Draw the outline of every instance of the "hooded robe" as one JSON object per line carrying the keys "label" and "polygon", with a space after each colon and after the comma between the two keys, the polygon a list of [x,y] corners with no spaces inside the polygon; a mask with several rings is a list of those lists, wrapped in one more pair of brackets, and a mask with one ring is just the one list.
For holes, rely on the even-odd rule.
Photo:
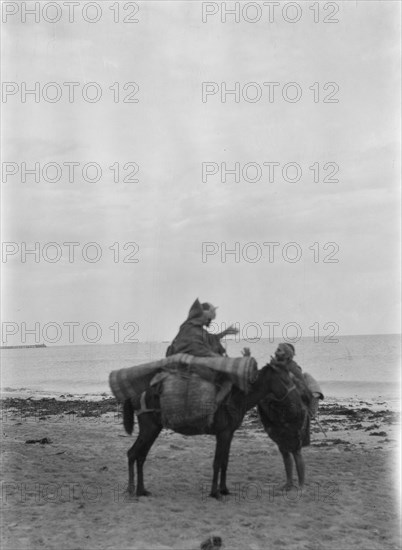
{"label": "hooded robe", "polygon": [[204,329],[205,319],[205,313],[200,302],[197,298],[191,307],[187,318],[181,326],[177,335],[174,339],[172,343],[168,348],[166,352],[166,357],[179,353],[186,353],[198,357],[219,356],[226,355],[226,350],[221,344],[219,336],[210,333]]}

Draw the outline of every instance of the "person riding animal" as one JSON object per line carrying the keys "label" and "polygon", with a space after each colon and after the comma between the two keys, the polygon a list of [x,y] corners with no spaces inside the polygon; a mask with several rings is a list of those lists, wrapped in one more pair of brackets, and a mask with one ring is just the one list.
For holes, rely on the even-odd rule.
{"label": "person riding animal", "polygon": [[[200,303],[197,298],[189,310],[188,318],[181,325],[178,333],[169,347],[166,352],[166,357],[179,353],[184,353],[200,357],[208,357],[227,356],[225,348],[222,346],[221,339],[227,335],[237,335],[238,329],[232,326],[217,334],[213,334],[207,331],[204,327],[208,327],[216,317],[216,308],[209,302]],[[231,390],[232,384],[226,375],[222,374],[217,376],[216,383],[220,388],[216,396],[216,403],[221,403]]]}

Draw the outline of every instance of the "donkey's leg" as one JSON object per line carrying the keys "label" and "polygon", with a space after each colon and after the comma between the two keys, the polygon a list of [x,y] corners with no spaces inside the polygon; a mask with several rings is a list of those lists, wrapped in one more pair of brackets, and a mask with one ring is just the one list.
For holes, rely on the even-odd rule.
{"label": "donkey's leg", "polygon": [[136,492],[137,496],[149,496],[151,493],[145,489],[144,485],[143,472],[143,466],[146,459],[147,455],[153,444],[157,438],[162,429],[162,426],[152,422],[147,430],[146,434],[147,438],[143,445],[139,451],[137,458],[137,490]]}
{"label": "donkey's leg", "polygon": [[296,469],[298,477],[299,487],[302,488],[304,484],[305,478],[305,467],[304,460],[302,455],[302,451],[300,448],[299,450],[293,453],[294,458],[296,466]]}
{"label": "donkey's leg", "polygon": [[220,497],[220,492],[218,489],[218,482],[219,474],[221,470],[224,459],[226,452],[228,456],[230,447],[230,443],[233,435],[231,431],[221,431],[216,436],[216,447],[214,460],[213,467],[213,477],[210,496],[219,499]]}
{"label": "donkey's leg", "polygon": [[220,493],[224,495],[228,495],[229,491],[226,485],[226,475],[229,459],[231,443],[233,438],[234,432],[230,432],[230,437],[227,441],[227,444],[224,450],[223,455],[221,467],[220,486]]}
{"label": "donkey's leg", "polygon": [[[137,494],[138,496],[139,490],[144,490],[143,483],[143,478],[142,467],[148,452],[160,431],[161,431],[161,426],[153,422],[151,414],[147,413],[138,416],[139,429],[140,428],[139,434],[135,442],[128,452],[128,470],[129,474],[128,491],[129,495],[134,495],[135,490],[134,471],[134,462],[137,461],[137,473],[139,477],[138,481]],[[141,460],[141,467],[138,466],[138,460]],[[141,477],[141,487],[140,484],[140,475]]]}
{"label": "donkey's leg", "polygon": [[135,491],[134,470],[134,464],[136,457],[136,449],[138,441],[140,436],[138,436],[136,441],[128,451],[127,453],[128,459],[128,486],[127,491],[130,496],[133,496]]}
{"label": "donkey's leg", "polygon": [[293,485],[293,464],[291,454],[287,451],[285,451],[281,449],[279,449],[282,455],[283,460],[285,468],[286,476],[286,483],[283,488],[286,489],[290,489]]}

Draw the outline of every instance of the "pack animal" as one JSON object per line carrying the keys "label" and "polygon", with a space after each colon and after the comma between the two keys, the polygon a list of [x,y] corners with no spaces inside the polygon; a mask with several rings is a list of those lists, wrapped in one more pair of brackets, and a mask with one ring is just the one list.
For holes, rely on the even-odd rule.
{"label": "pack animal", "polygon": [[[230,494],[226,482],[226,476],[232,439],[235,431],[241,426],[246,411],[254,407],[262,400],[270,395],[279,401],[285,400],[291,390],[292,382],[286,370],[271,365],[267,365],[260,370],[248,394],[236,387],[232,388],[229,394],[216,410],[211,426],[203,430],[190,429],[174,430],[187,435],[211,434],[216,436],[216,445],[213,466],[213,475],[210,496],[219,499],[224,495]],[[135,442],[128,452],[128,495],[146,496],[150,494],[145,488],[144,483],[143,467],[149,451],[163,428],[160,409],[159,394],[155,389],[149,388],[145,394],[145,404],[148,412],[144,412],[138,416],[139,434]],[[123,406],[123,421],[126,432],[132,434],[134,426],[134,408],[131,400],[127,399]],[[137,467],[137,487],[135,491],[134,466],[135,462]]]}

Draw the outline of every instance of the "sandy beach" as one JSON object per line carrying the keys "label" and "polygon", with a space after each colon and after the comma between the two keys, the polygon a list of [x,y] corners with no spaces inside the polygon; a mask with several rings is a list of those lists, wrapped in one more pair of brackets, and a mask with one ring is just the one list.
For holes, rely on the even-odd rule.
{"label": "sandy beach", "polygon": [[399,414],[378,406],[376,411],[362,402],[346,406],[328,403],[321,407],[320,420],[325,436],[317,424],[313,425],[311,446],[303,450],[306,463],[306,484],[302,491],[295,489],[285,492],[281,489],[285,480],[284,467],[277,447],[266,435],[255,412],[249,413],[233,440],[228,472],[228,484],[232,494],[219,501],[209,498],[215,440],[212,436],[186,437],[164,430],[151,450],[145,466],[145,483],[152,496],[130,500],[126,498],[127,472],[126,453],[138,434],[136,425],[133,437],[125,434],[116,402],[108,397],[96,402],[64,396],[57,398],[35,399],[8,398],[3,401],[3,464],[4,480],[2,486],[3,523],[3,549],[105,549],[160,550],[165,549],[196,550],[210,536],[221,536],[223,548],[232,550],[283,548],[294,550],[400,549],[398,507]]}

